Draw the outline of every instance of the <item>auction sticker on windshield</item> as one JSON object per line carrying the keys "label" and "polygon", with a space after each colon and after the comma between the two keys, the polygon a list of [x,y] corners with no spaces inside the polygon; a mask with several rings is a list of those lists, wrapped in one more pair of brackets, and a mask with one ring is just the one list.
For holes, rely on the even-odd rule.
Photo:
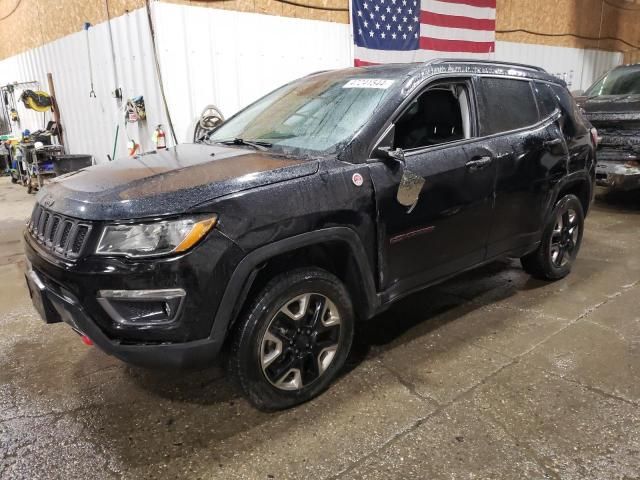
{"label": "auction sticker on windshield", "polygon": [[393,84],[394,80],[384,79],[354,79],[347,82],[342,88],[364,88],[383,89],[387,89]]}

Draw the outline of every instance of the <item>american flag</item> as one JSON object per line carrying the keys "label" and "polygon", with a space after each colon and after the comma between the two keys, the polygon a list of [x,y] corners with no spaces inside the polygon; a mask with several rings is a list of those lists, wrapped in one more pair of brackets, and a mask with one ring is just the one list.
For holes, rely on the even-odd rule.
{"label": "american flag", "polygon": [[423,61],[438,57],[464,57],[491,58],[495,49],[495,22],[496,0],[351,0],[353,33],[355,46],[354,55],[356,66],[385,63],[398,63]]}

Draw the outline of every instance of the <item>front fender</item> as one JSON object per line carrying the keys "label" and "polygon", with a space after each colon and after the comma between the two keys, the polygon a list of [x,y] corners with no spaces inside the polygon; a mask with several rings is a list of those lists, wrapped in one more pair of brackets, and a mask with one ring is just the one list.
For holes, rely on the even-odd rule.
{"label": "front fender", "polygon": [[336,226],[296,235],[261,247],[249,253],[239,262],[228,283],[214,320],[210,338],[221,338],[227,335],[229,327],[237,316],[241,307],[244,303],[261,265],[266,261],[279,255],[312,245],[330,242],[341,242],[347,245],[356,260],[358,275],[362,285],[368,308],[368,312],[363,312],[367,318],[373,315],[379,307],[379,303],[375,288],[373,272],[364,248],[357,233],[350,228],[342,226]]}

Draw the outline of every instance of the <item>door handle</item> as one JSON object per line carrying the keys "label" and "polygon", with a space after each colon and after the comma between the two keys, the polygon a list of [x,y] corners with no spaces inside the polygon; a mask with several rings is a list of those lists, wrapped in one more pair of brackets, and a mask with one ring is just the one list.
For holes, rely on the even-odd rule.
{"label": "door handle", "polygon": [[489,165],[493,161],[492,157],[488,156],[481,157],[475,157],[471,160],[466,163],[465,165],[469,170],[473,171],[482,169]]}
{"label": "door handle", "polygon": [[562,143],[562,139],[560,138],[553,138],[555,139],[545,141],[543,142],[543,146],[546,147],[550,147],[554,146],[559,145]]}

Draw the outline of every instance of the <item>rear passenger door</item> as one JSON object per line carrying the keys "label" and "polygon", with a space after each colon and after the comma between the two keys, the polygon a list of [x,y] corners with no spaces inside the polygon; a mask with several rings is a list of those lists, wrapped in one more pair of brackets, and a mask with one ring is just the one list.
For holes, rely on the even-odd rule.
{"label": "rear passenger door", "polygon": [[566,161],[566,147],[555,124],[558,114],[554,108],[550,113],[549,106],[538,106],[533,82],[529,80],[503,77],[479,77],[478,82],[481,134],[487,137],[488,141],[510,145],[510,154],[497,159],[494,214],[487,250],[487,257],[494,257],[506,253],[520,253],[538,242],[553,185],[564,176]]}

